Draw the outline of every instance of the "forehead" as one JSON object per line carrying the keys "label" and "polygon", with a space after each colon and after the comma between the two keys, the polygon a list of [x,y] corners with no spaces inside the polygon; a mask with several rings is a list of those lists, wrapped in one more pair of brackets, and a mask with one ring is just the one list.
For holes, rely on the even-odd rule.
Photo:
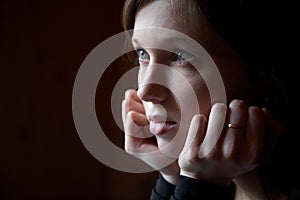
{"label": "forehead", "polygon": [[201,28],[200,24],[202,24],[200,15],[196,15],[195,13],[191,13],[187,12],[181,14],[186,16],[181,16],[175,15],[176,11],[171,5],[169,1],[152,1],[139,9],[136,15],[134,29],[141,29],[139,30],[145,29],[145,31],[134,31],[133,38],[132,36],[133,41],[139,41],[146,38],[149,40],[153,40],[158,41],[158,39],[167,38],[171,37],[169,35],[165,35],[161,32],[157,32],[156,34],[151,33],[147,31],[146,32],[147,28],[153,27],[169,29],[177,31],[185,34],[194,39],[199,40],[201,37]]}
{"label": "forehead", "polygon": [[[236,56],[236,53],[220,35],[199,9],[192,8],[192,3],[189,4],[185,2],[180,4],[179,6],[173,6],[169,0],[154,0],[143,6],[139,9],[136,15],[133,35],[132,38],[133,45],[139,44],[137,46],[143,47],[161,44],[165,47],[172,46],[181,45],[180,42],[184,43],[185,41],[180,39],[176,33],[174,37],[169,31],[150,31],[146,29],[155,27],[173,30],[184,34],[196,41],[212,55],[223,56]],[[189,48],[189,44],[185,44],[183,49],[188,50]]]}

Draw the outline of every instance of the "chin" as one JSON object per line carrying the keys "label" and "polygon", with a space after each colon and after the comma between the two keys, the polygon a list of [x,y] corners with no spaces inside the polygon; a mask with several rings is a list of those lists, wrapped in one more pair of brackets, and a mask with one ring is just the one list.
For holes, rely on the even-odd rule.
{"label": "chin", "polygon": [[[157,136],[157,143],[160,150],[165,156],[173,158],[178,158],[180,153],[183,148],[185,141],[186,135],[177,133],[177,131],[172,131],[173,133],[166,134],[161,136]],[[176,136],[178,137],[175,137]]]}

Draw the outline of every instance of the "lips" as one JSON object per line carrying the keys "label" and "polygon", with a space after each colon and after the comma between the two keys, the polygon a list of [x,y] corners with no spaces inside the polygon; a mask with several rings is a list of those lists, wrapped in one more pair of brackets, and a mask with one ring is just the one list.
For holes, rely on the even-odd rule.
{"label": "lips", "polygon": [[151,133],[154,135],[160,135],[164,134],[172,129],[176,126],[176,122],[172,121],[159,122],[151,121],[150,122],[150,128],[149,128]]}

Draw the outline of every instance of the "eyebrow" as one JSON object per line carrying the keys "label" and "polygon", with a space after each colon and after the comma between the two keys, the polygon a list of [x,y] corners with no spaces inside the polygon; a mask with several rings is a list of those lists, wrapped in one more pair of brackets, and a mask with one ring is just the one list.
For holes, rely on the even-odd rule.
{"label": "eyebrow", "polygon": [[[166,38],[162,38],[161,41],[166,42],[169,44],[172,44],[176,42],[177,43],[185,43],[188,41],[183,37],[168,37]],[[135,37],[133,36],[131,40],[132,45],[134,46],[138,46],[142,47],[143,45],[142,46],[140,41],[139,43],[139,40]]]}

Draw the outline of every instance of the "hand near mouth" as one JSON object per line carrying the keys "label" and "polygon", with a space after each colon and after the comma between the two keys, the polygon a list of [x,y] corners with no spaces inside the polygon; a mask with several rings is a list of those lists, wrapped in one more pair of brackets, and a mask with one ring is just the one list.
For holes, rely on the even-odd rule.
{"label": "hand near mouth", "polygon": [[177,163],[177,159],[172,158],[168,157],[161,153],[157,145],[156,139],[154,136],[153,132],[162,133],[162,132],[166,126],[164,122],[162,127],[158,126],[153,128],[152,134],[149,130],[149,122],[146,116],[144,107],[142,102],[137,95],[137,92],[134,90],[127,90],[125,94],[125,98],[122,103],[122,116],[124,128],[125,136],[125,148],[126,152],[137,158],[141,160],[162,174],[166,180],[174,184],[175,184],[179,173],[179,168]]}

